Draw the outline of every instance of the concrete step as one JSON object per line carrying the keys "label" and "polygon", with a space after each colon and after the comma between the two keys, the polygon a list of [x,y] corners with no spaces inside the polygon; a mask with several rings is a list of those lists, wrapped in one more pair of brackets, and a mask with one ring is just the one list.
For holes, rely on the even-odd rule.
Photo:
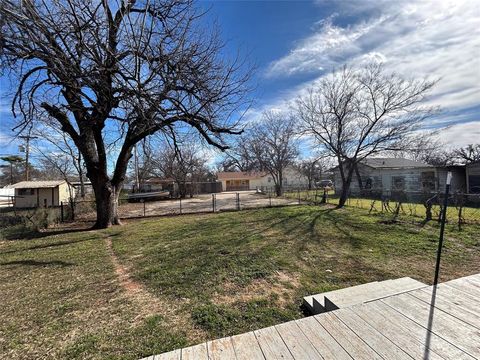
{"label": "concrete step", "polygon": [[304,304],[313,314],[317,314],[351,306],[371,301],[428,286],[418,281],[407,277],[403,278],[372,282],[351,287],[332,291],[320,294],[309,296],[304,298]]}

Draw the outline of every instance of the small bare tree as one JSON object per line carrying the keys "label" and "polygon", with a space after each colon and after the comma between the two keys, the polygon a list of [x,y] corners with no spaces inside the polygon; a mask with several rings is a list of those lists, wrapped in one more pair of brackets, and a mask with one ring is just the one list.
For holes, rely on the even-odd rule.
{"label": "small bare tree", "polygon": [[308,183],[308,189],[311,190],[316,182],[320,181],[323,173],[329,166],[330,162],[326,156],[321,156],[315,157],[309,159],[305,159],[298,162],[295,166],[299,173],[303,175],[307,179]]}
{"label": "small bare tree", "polygon": [[454,150],[453,152],[453,156],[457,158],[459,162],[464,164],[473,162],[480,161],[480,144],[470,144],[465,147],[459,148]]}
{"label": "small bare tree", "polygon": [[[189,145],[173,146],[165,144],[162,149],[151,157],[153,173],[164,178],[172,178],[178,187],[178,196],[181,198],[185,198],[188,192],[187,183],[191,183],[197,179],[199,174],[206,172],[205,159],[201,157],[197,146],[190,144]],[[192,189],[192,183],[189,188]]]}
{"label": "small bare tree", "polygon": [[0,57],[2,69],[9,69],[18,86],[12,105],[14,115],[21,114],[17,129],[21,131],[33,122],[47,118],[55,122],[70,138],[82,155],[95,194],[97,219],[94,228],[104,228],[120,222],[117,213],[118,197],[123,185],[134,145],[156,132],[175,133],[185,128],[195,129],[208,143],[221,149],[227,148],[221,135],[240,133],[233,115],[246,104],[247,82],[251,73],[243,61],[235,59],[229,63],[221,53],[223,45],[216,30],[208,31],[201,28],[200,15],[195,9],[191,0],[127,0],[119,2],[89,0],[25,1],[2,0],[0,8]]}
{"label": "small bare tree", "polygon": [[277,196],[283,195],[284,170],[289,166],[293,166],[299,153],[299,148],[296,130],[296,119],[290,114],[286,114],[278,112],[264,112],[262,121],[255,125],[250,131],[248,135],[251,150],[258,162],[261,169],[269,173],[273,179]]}
{"label": "small bare tree", "polygon": [[404,148],[403,140],[421,125],[426,118],[434,112],[432,108],[424,107],[421,103],[436,82],[424,80],[408,80],[395,73],[387,73],[382,65],[372,64],[356,70],[346,67],[324,78],[304,96],[298,98],[296,108],[298,116],[302,121],[305,133],[311,135],[322,149],[328,151],[337,161],[342,183],[342,187],[338,206],[343,207],[347,199],[353,175],[358,163],[367,157],[390,150],[400,150]]}

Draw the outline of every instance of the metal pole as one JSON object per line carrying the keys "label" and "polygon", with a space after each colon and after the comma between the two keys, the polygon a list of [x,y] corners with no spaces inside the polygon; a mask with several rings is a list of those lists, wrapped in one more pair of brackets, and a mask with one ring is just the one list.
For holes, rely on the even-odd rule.
{"label": "metal pole", "polygon": [[64,222],[64,214],[63,201],[61,201],[61,222]]}
{"label": "metal pole", "polygon": [[215,194],[212,194],[212,212],[215,212]]}
{"label": "metal pole", "polygon": [[444,232],[448,202],[448,198],[451,180],[452,174],[448,171],[447,176],[445,194],[444,202],[442,212],[441,224],[440,233],[439,243],[437,253],[434,282],[433,284],[435,287],[438,283],[440,267],[441,255],[443,244],[444,236]]}
{"label": "metal pole", "polygon": [[143,215],[145,218],[146,214],[146,204],[144,200],[143,202]]}
{"label": "metal pole", "polygon": [[35,139],[39,137],[35,136],[31,136],[30,134],[28,135],[20,136],[18,137],[26,140],[26,149],[25,147],[26,156],[25,161],[26,159],[25,176],[25,180],[28,181],[29,179],[29,157],[30,143],[30,139]]}
{"label": "metal pole", "polygon": [[237,191],[236,195],[237,209],[238,210],[240,210],[240,195]]}
{"label": "metal pole", "polygon": [[179,209],[181,215],[182,213],[182,202],[180,197],[179,199]]}

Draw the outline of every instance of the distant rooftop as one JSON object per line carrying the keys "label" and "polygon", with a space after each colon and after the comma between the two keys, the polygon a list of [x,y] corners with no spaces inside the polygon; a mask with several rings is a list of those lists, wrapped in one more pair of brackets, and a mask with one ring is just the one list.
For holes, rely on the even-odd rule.
{"label": "distant rooftop", "polygon": [[364,165],[369,166],[373,168],[420,168],[431,167],[431,165],[421,162],[407,159],[403,158],[368,158],[360,162]]}
{"label": "distant rooftop", "polygon": [[11,185],[12,188],[20,189],[33,188],[53,188],[58,186],[66,182],[65,180],[50,180],[46,181],[24,181]]}
{"label": "distant rooftop", "polygon": [[267,174],[264,172],[257,172],[254,171],[250,172],[218,172],[217,175],[218,180],[243,180],[259,178],[264,176]]}

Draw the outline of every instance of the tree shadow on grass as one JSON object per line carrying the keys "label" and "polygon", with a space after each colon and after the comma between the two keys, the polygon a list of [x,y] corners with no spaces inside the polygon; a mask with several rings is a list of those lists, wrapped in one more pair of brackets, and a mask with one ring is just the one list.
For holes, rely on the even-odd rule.
{"label": "tree shadow on grass", "polygon": [[35,266],[40,267],[53,266],[66,267],[75,265],[74,263],[57,260],[45,261],[40,261],[29,259],[27,260],[20,260],[1,263],[0,262],[0,266],[18,265],[23,266]]}
{"label": "tree shadow on grass", "polygon": [[4,239],[13,241],[16,240],[29,240],[38,239],[51,236],[68,234],[70,233],[85,232],[91,230],[90,228],[75,228],[56,230],[38,231],[40,230],[30,229],[26,227],[20,227],[22,228],[5,229],[3,235]]}

